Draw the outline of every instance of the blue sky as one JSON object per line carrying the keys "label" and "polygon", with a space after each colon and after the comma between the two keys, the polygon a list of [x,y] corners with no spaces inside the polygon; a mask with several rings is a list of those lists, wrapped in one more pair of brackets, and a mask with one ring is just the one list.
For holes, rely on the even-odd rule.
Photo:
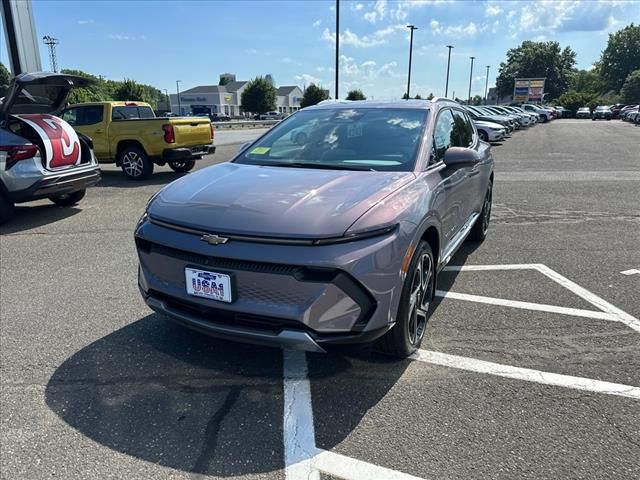
{"label": "blue sky", "polygon": [[[219,73],[234,72],[240,80],[271,73],[279,85],[318,83],[334,91],[335,0],[245,1],[154,1],[75,1],[33,0],[37,34],[59,38],[58,61],[61,68],[75,68],[113,79],[128,77],[175,92],[175,79],[181,79],[181,89],[207,84],[217,84]],[[405,92],[408,60],[408,23],[415,24],[412,93],[444,95],[448,43],[454,45],[449,89],[464,98],[468,90],[470,55],[476,56],[472,94],[484,94],[486,65],[491,65],[489,80],[491,86],[507,50],[525,40],[555,40],[576,50],[579,68],[589,68],[606,45],[607,34],[634,22],[640,24],[640,1],[528,1],[502,2],[492,1],[404,0],[351,1],[341,0],[341,46],[340,89],[342,98],[350,88],[361,88],[367,96],[378,98],[398,98]],[[0,60],[8,65],[5,40],[0,33]],[[49,68],[47,51],[41,46],[43,68]]]}

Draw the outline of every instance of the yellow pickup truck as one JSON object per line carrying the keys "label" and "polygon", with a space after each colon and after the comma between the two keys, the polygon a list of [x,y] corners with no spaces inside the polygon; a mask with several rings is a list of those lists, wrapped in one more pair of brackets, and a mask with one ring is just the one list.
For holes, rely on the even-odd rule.
{"label": "yellow pickup truck", "polygon": [[149,104],[141,102],[100,102],[69,105],[60,116],[76,130],[92,139],[95,154],[100,163],[115,163],[120,166],[127,177],[136,180],[141,180],[151,177],[155,165],[169,165],[175,172],[187,172],[193,168],[196,160],[200,159],[205,155],[215,152],[213,127],[207,117],[189,117],[157,118]]}

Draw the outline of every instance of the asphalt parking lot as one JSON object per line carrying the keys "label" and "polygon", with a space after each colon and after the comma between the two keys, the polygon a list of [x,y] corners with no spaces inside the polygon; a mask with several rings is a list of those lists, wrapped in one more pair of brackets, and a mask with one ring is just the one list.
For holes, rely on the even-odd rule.
{"label": "asphalt parking lot", "polygon": [[[1,372],[0,477],[4,479],[125,479],[263,478],[381,479],[528,478],[535,479],[640,478],[640,274],[629,273],[640,266],[640,129],[626,123],[559,120],[518,133],[493,149],[496,161],[493,219],[489,236],[479,248],[466,244],[440,278],[439,293],[420,354],[410,361],[391,361],[367,349],[324,355],[290,352],[213,340],[170,324],[147,308],[138,294],[133,229],[150,195],[178,175],[165,166],[144,183],[129,182],[116,167],[104,166],[103,179],[76,208],[62,209],[45,201],[19,206],[15,220],[0,229],[0,338]],[[243,139],[220,132],[218,153],[203,160],[198,168],[229,159]]]}

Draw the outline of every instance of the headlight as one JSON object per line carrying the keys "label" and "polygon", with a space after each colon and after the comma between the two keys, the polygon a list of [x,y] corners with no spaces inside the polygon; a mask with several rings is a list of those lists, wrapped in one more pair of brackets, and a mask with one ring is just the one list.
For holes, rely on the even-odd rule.
{"label": "headlight", "polygon": [[398,224],[393,224],[382,227],[379,227],[345,234],[344,236],[324,239],[319,239],[312,242],[316,245],[322,245],[348,242],[361,240],[389,234],[396,231],[398,227]]}

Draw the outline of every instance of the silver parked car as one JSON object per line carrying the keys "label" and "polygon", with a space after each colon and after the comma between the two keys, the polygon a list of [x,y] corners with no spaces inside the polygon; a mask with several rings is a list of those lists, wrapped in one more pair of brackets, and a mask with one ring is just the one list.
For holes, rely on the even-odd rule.
{"label": "silver parked car", "polygon": [[[181,324],[221,338],[323,352],[327,345],[378,341],[383,352],[404,358],[421,346],[439,273],[467,237],[481,242],[486,236],[490,221],[494,162],[489,145],[481,141],[467,114],[457,103],[442,99],[431,101],[372,102],[330,102],[306,108],[278,124],[228,162],[197,171],[166,186],[151,199],[134,232],[139,259],[139,288],[148,306]],[[312,124],[302,146],[291,139],[291,131]]]}
{"label": "silver parked car", "polygon": [[100,169],[93,152],[91,139],[78,133],[66,122],[55,115],[61,111],[72,88],[87,86],[89,79],[70,75],[38,72],[21,74],[13,78],[6,95],[0,102],[0,225],[12,216],[15,204],[45,198],[60,206],[73,206],[85,196],[86,188],[100,181]]}

